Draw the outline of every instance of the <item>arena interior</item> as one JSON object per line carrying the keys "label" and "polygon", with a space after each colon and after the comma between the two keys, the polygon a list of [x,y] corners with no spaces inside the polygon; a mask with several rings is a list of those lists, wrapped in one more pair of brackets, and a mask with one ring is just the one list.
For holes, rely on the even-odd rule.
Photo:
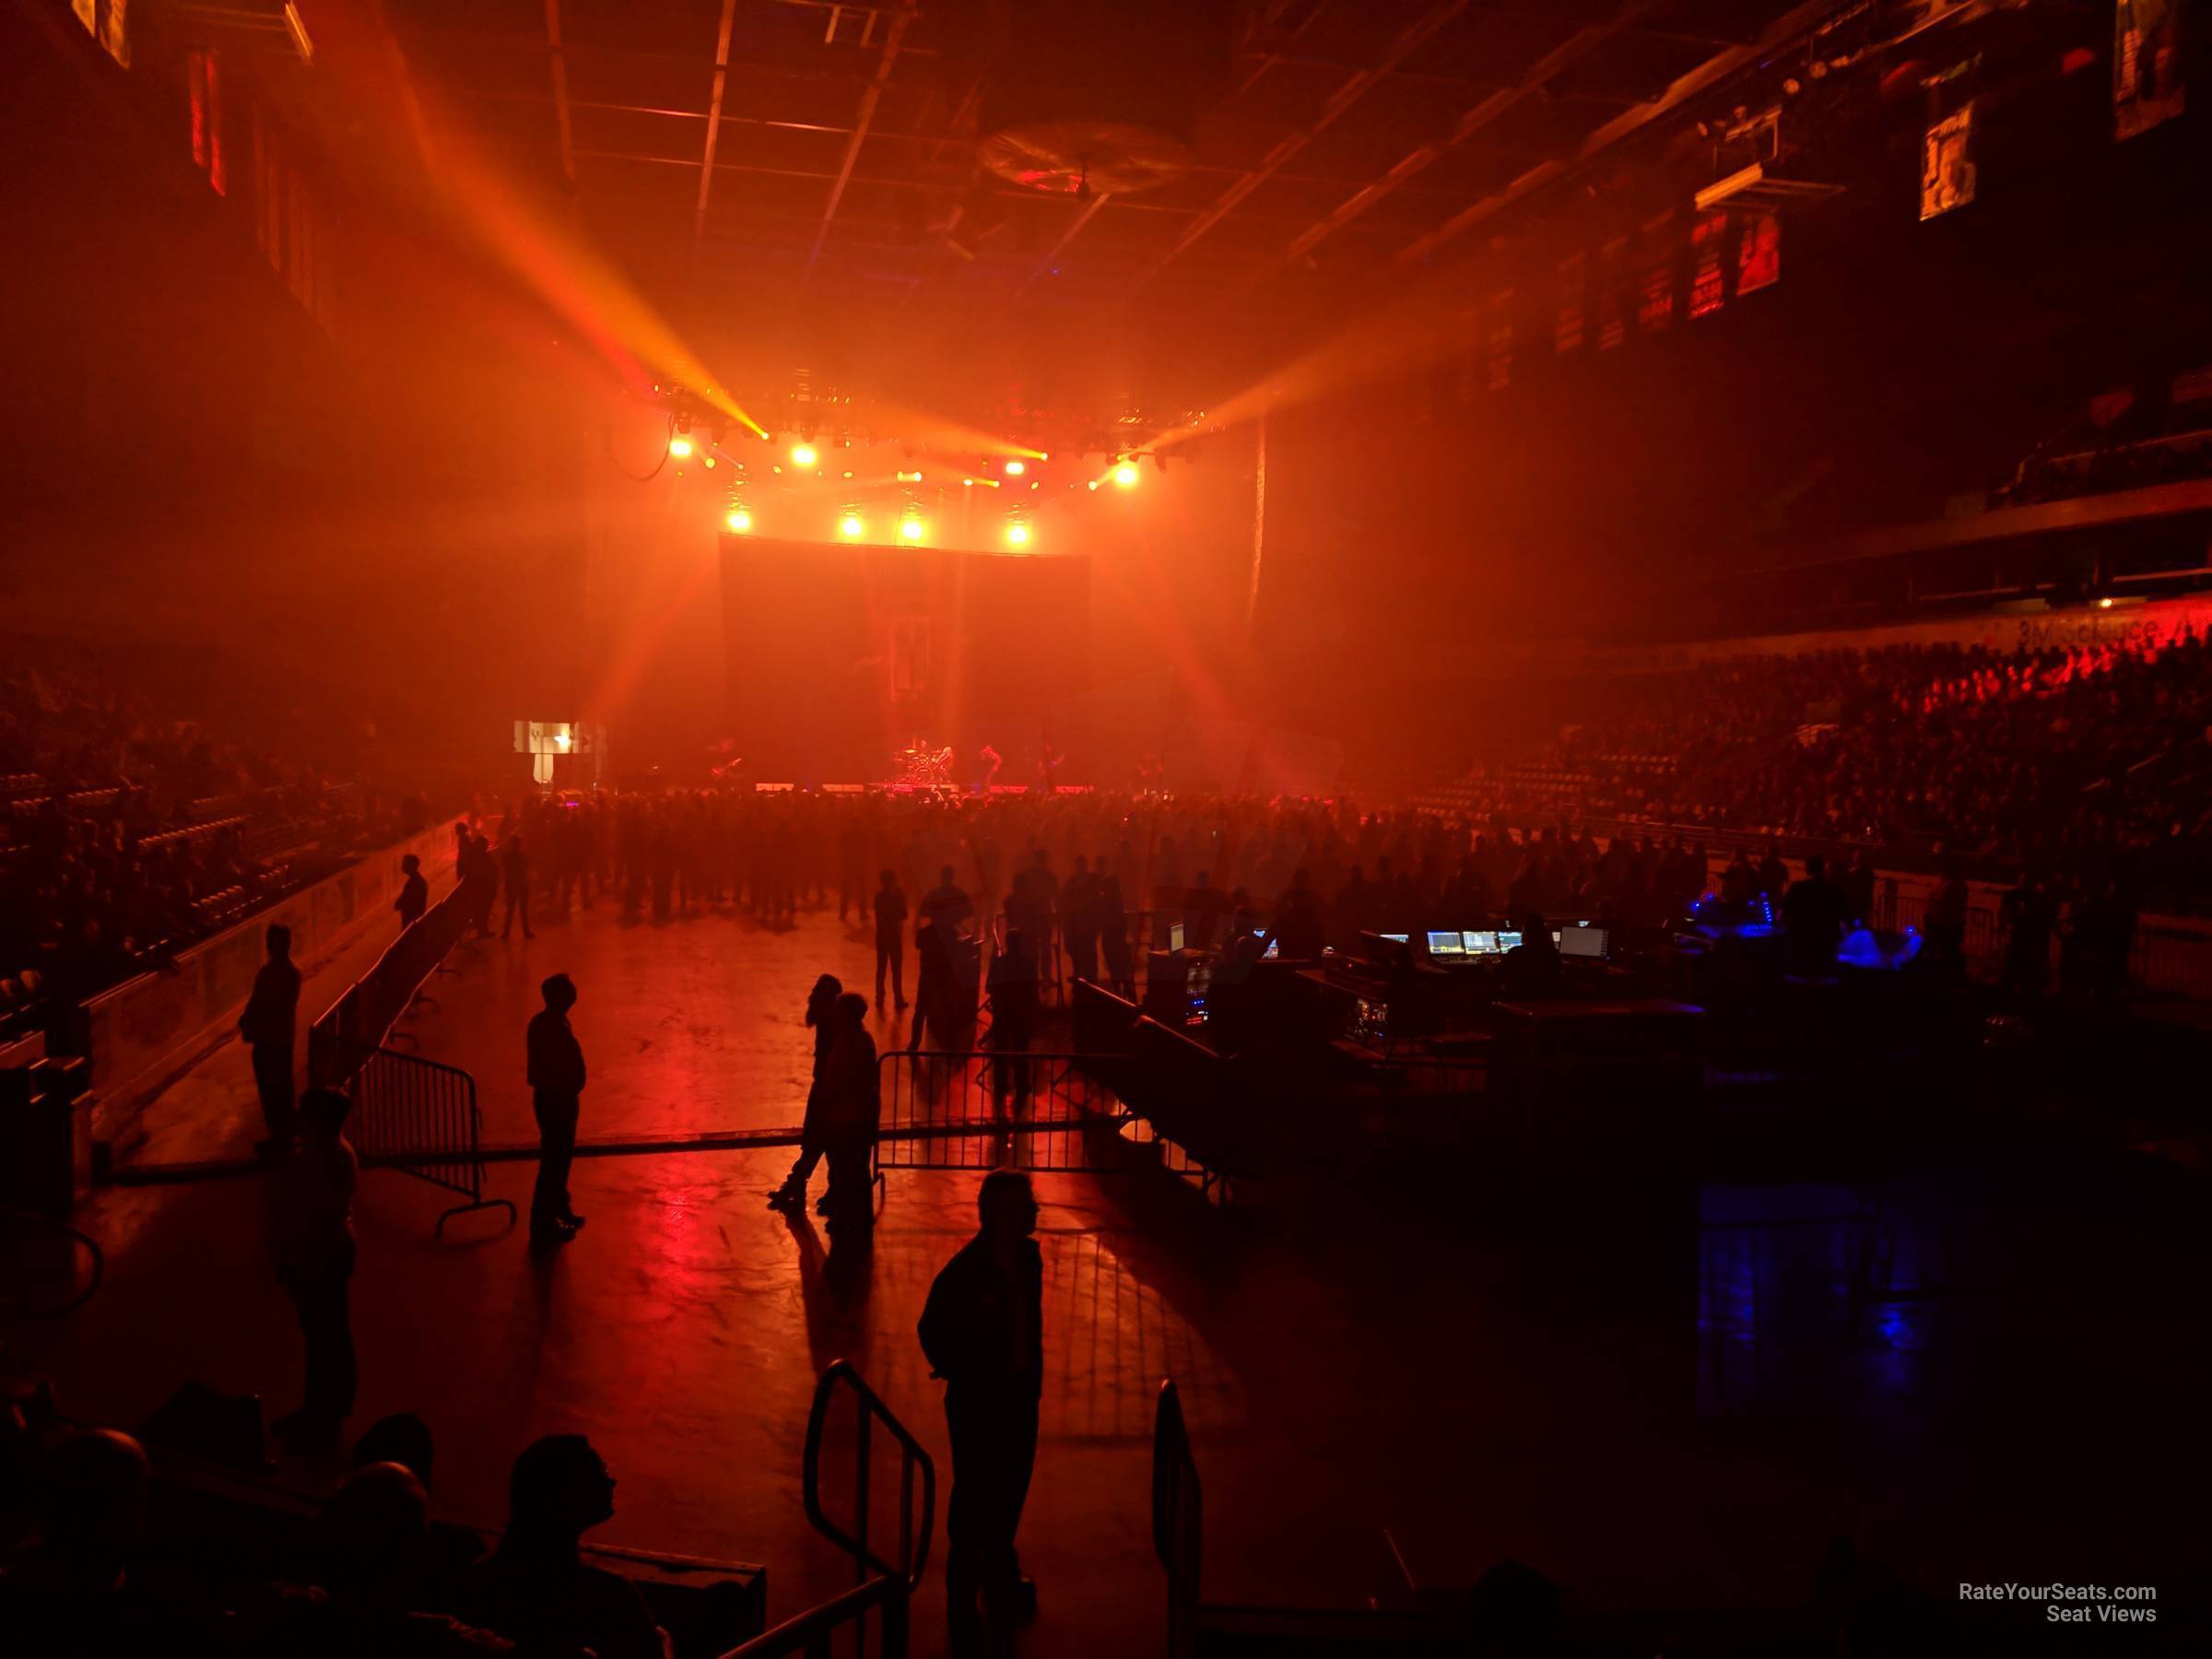
{"label": "arena interior", "polygon": [[754,1659],[785,1654],[1760,1659],[2212,1652],[2212,6],[2156,0],[0,0],[0,1653]]}

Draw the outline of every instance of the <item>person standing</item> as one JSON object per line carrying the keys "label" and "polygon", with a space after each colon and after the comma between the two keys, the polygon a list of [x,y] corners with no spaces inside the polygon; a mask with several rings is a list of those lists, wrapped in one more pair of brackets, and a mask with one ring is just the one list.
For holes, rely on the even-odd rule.
{"label": "person standing", "polygon": [[841,982],[832,975],[819,975],[808,995],[804,1015],[804,1025],[813,1032],[813,1062],[801,1131],[801,1150],[782,1184],[770,1193],[768,1203],[772,1209],[802,1209],[808,1180],[827,1149],[824,1135],[826,1117],[825,1075],[837,1033],[836,1007],[842,992]]}
{"label": "person standing", "polygon": [[410,926],[422,916],[428,906],[428,885],[420,872],[419,859],[416,854],[408,853],[402,858],[403,886],[393,908],[398,912],[404,929]]}
{"label": "person standing", "polygon": [[299,1142],[276,1182],[271,1243],[276,1275],[296,1309],[305,1347],[303,1406],[273,1425],[287,1439],[304,1445],[333,1445],[353,1406],[357,1384],[357,1363],[349,1320],[349,1285],[356,1262],[351,1211],[358,1177],[357,1157],[341,1131],[351,1101],[336,1090],[311,1088],[299,1103]]}
{"label": "person standing", "polygon": [[534,1247],[569,1242],[584,1221],[571,1206],[568,1184],[586,1073],[582,1053],[567,1018],[579,995],[569,975],[558,972],[541,982],[545,1007],[531,1018],[527,1033],[527,1081],[534,1093],[534,1110],[540,1133],[539,1167],[531,1204],[530,1236]]}
{"label": "person standing", "polygon": [[252,1068],[266,1134],[255,1150],[263,1158],[281,1159],[290,1151],[293,1138],[295,1089],[293,1058],[301,976],[289,959],[291,931],[283,924],[272,924],[265,935],[267,959],[257,972],[249,999],[238,1022],[239,1034],[251,1050]]}
{"label": "person standing", "polygon": [[510,937],[519,910],[525,940],[535,939],[529,918],[529,894],[530,865],[519,835],[512,835],[507,840],[500,861],[506,900],[501,935],[502,939]]}
{"label": "person standing", "polygon": [[831,1019],[836,1030],[821,1083],[825,1104],[823,1142],[830,1171],[825,1210],[830,1230],[869,1230],[873,1220],[873,1182],[870,1165],[880,1126],[880,1100],[877,1050],[865,1025],[867,1001],[855,993],[839,995]]}
{"label": "person standing", "polygon": [[1073,872],[1063,886],[1059,897],[1063,933],[1074,977],[1096,982],[1099,976],[1099,879],[1089,870],[1088,860],[1080,853],[1073,859]]}
{"label": "person standing", "polygon": [[876,952],[876,1004],[879,1010],[884,1006],[884,985],[887,965],[889,972],[897,1011],[904,1011],[908,1005],[903,994],[903,930],[908,912],[906,896],[898,884],[894,870],[881,870],[878,889],[874,898]]}
{"label": "person standing", "polygon": [[926,1033],[934,1023],[940,1043],[949,1043],[950,1006],[956,990],[951,952],[951,924],[947,922],[932,922],[926,911],[915,928],[918,983],[908,1052],[914,1054],[922,1052]]}
{"label": "person standing", "polygon": [[946,1382],[945,1406],[954,1466],[947,1512],[947,1585],[954,1621],[973,1620],[980,1590],[997,1610],[1026,1616],[1036,1608],[1036,1585],[1021,1572],[1015,1540],[1034,1467],[1041,1381],[1041,1254],[1033,1236],[1039,1208],[1027,1173],[1003,1167],[985,1176],[979,1194],[980,1231],[942,1269],[932,1285],[917,1331],[932,1372]]}
{"label": "person standing", "polygon": [[989,985],[991,1022],[988,1037],[992,1052],[993,1095],[995,1110],[1004,1117],[1010,1095],[1017,1113],[1027,1110],[1032,1094],[1031,1064],[1027,1057],[1034,1034],[1039,1001],[1037,963],[1023,931],[1009,927],[1003,950],[992,962]]}

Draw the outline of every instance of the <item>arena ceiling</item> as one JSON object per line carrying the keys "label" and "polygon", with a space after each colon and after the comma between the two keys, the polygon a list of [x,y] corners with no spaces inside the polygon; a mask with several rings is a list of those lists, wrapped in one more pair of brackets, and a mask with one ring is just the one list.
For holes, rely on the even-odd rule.
{"label": "arena ceiling", "polygon": [[1246,317],[1344,302],[1476,250],[1495,225],[1643,129],[1789,46],[1838,6],[1781,0],[1254,0],[1235,8],[1226,83],[1199,116],[1191,170],[1174,182],[1134,194],[1045,193],[1005,182],[978,166],[979,107],[1003,37],[1004,0],[854,6],[818,0],[387,0],[386,13],[411,76],[425,98],[461,113],[504,166],[571,201],[582,228],[674,317],[696,319],[734,295],[773,305],[1066,326],[1070,312],[1118,328],[1128,319],[1238,310]]}

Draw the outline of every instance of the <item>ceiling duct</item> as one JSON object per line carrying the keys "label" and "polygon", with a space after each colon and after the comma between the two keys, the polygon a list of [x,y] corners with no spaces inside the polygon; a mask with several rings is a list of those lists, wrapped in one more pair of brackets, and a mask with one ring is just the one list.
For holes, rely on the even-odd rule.
{"label": "ceiling duct", "polygon": [[980,106],[980,159],[991,172],[1026,188],[1080,196],[1131,194],[1173,182],[1191,167],[1199,116],[1225,92],[1234,39],[1235,6],[1227,0],[1133,0],[1108,8],[1089,0],[1024,0],[1009,10],[1005,45],[983,86]]}

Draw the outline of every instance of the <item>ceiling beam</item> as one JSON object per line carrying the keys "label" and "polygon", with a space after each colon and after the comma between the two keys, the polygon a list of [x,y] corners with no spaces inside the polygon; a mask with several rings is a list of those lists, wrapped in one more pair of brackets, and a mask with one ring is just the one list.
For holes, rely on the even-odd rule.
{"label": "ceiling beam", "polygon": [[1322,241],[1418,175],[1450,150],[1466,142],[1638,19],[1657,9],[1657,0],[1627,0],[1609,21],[1578,29],[1563,42],[1533,63],[1515,85],[1495,91],[1466,111],[1445,138],[1417,147],[1377,179],[1351,195],[1288,244],[1283,257],[1292,262],[1309,255]]}
{"label": "ceiling beam", "polygon": [[1284,135],[1254,168],[1232,182],[1216,202],[1192,223],[1159,264],[1163,266],[1182,253],[1385,78],[1393,69],[1465,9],[1466,0],[1444,0],[1399,32],[1385,47],[1378,65],[1356,72],[1338,86],[1311,125]]}
{"label": "ceiling beam", "polygon": [[1469,229],[1521,201],[1574,167],[1580,167],[1687,101],[1809,31],[1847,0],[1807,0],[1773,21],[1756,41],[1719,53],[1680,76],[1659,98],[1629,111],[1592,131],[1570,158],[1550,159],[1521,176],[1503,188],[1472,204],[1398,252],[1393,263],[1400,266],[1415,264]]}
{"label": "ceiling beam", "polygon": [[692,245],[694,257],[703,236],[715,166],[715,159],[736,0],[723,0],[706,123],[704,148],[696,203]]}
{"label": "ceiling beam", "polygon": [[802,284],[814,271],[894,65],[913,14],[913,0],[903,0],[891,18],[873,77],[863,92],[854,124],[836,181],[833,184],[801,279]]}
{"label": "ceiling beam", "polygon": [[564,178],[572,194],[576,185],[575,159],[564,50],[560,34],[559,0],[546,0],[546,24],[549,58],[549,73],[559,140],[559,156]]}

